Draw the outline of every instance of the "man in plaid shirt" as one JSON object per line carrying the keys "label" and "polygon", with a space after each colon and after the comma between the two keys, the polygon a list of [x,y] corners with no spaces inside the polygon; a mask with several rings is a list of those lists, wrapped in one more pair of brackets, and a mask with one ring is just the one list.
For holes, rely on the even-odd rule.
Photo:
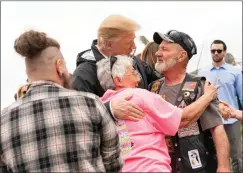
{"label": "man in plaid shirt", "polygon": [[97,96],[90,93],[79,92],[65,88],[68,83],[69,76],[64,59],[60,51],[60,46],[57,41],[48,37],[43,33],[31,30],[22,34],[19,38],[16,39],[14,47],[17,53],[25,57],[26,69],[28,77],[32,82],[28,87],[26,94],[19,100],[3,110],[1,114],[0,171],[4,173],[11,172],[118,172],[122,167],[123,163],[120,154],[119,140],[113,120]]}

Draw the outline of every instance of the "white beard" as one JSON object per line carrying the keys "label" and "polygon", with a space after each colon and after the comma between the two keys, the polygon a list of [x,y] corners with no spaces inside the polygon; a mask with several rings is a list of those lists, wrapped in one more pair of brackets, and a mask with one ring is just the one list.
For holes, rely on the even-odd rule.
{"label": "white beard", "polygon": [[175,57],[170,58],[172,59],[164,60],[163,63],[159,63],[158,61],[156,62],[155,67],[156,71],[160,73],[160,74],[175,66],[177,62],[176,60],[177,58]]}

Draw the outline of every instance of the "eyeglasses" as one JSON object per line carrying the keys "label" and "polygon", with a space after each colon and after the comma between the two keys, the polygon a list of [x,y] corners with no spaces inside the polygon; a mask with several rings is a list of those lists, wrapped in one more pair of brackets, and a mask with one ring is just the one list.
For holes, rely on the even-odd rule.
{"label": "eyeglasses", "polygon": [[133,71],[133,72],[129,74],[124,74],[127,76],[134,75],[135,76],[139,75],[139,72],[136,70]]}
{"label": "eyeglasses", "polygon": [[213,54],[215,54],[216,50],[218,54],[220,54],[224,51],[220,49],[212,49],[211,52]]}
{"label": "eyeglasses", "polygon": [[167,32],[167,35],[169,35],[169,37],[173,38],[173,39],[176,43],[180,43],[180,44],[183,48],[187,52],[189,57],[190,57],[195,54],[196,54],[196,49],[191,38],[186,38],[182,37],[180,33],[178,31],[174,30],[171,30]]}

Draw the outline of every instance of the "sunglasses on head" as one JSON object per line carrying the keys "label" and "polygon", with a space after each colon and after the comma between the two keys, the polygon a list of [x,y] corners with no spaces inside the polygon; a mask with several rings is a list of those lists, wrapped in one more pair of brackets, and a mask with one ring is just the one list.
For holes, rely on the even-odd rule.
{"label": "sunglasses on head", "polygon": [[[110,69],[112,78],[113,78],[112,73],[112,69],[114,65],[117,60],[117,57],[113,56],[111,56],[110,59]],[[136,61],[133,60],[133,64],[132,65],[134,69],[138,69],[135,67],[137,66]],[[131,58],[133,58],[132,56]]]}
{"label": "sunglasses on head", "polygon": [[114,64],[117,60],[117,57],[113,56],[111,56],[110,59],[110,69],[112,72],[112,68]]}
{"label": "sunglasses on head", "polygon": [[212,49],[211,52],[213,54],[215,54],[216,50],[218,54],[220,54],[224,51],[220,49]]}
{"label": "sunglasses on head", "polygon": [[113,56],[111,56],[110,59],[110,66],[111,76],[113,79],[112,72],[112,68],[116,61],[117,61],[117,57]]}

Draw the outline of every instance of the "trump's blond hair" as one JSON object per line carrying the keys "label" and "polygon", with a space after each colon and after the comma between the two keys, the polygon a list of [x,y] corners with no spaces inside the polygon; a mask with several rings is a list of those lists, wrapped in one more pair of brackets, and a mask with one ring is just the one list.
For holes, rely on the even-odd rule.
{"label": "trump's blond hair", "polygon": [[110,15],[102,21],[98,29],[98,46],[103,48],[105,40],[106,41],[116,41],[120,39],[123,35],[124,34],[137,31],[140,27],[141,26],[131,19],[128,18],[124,16],[118,15]]}

